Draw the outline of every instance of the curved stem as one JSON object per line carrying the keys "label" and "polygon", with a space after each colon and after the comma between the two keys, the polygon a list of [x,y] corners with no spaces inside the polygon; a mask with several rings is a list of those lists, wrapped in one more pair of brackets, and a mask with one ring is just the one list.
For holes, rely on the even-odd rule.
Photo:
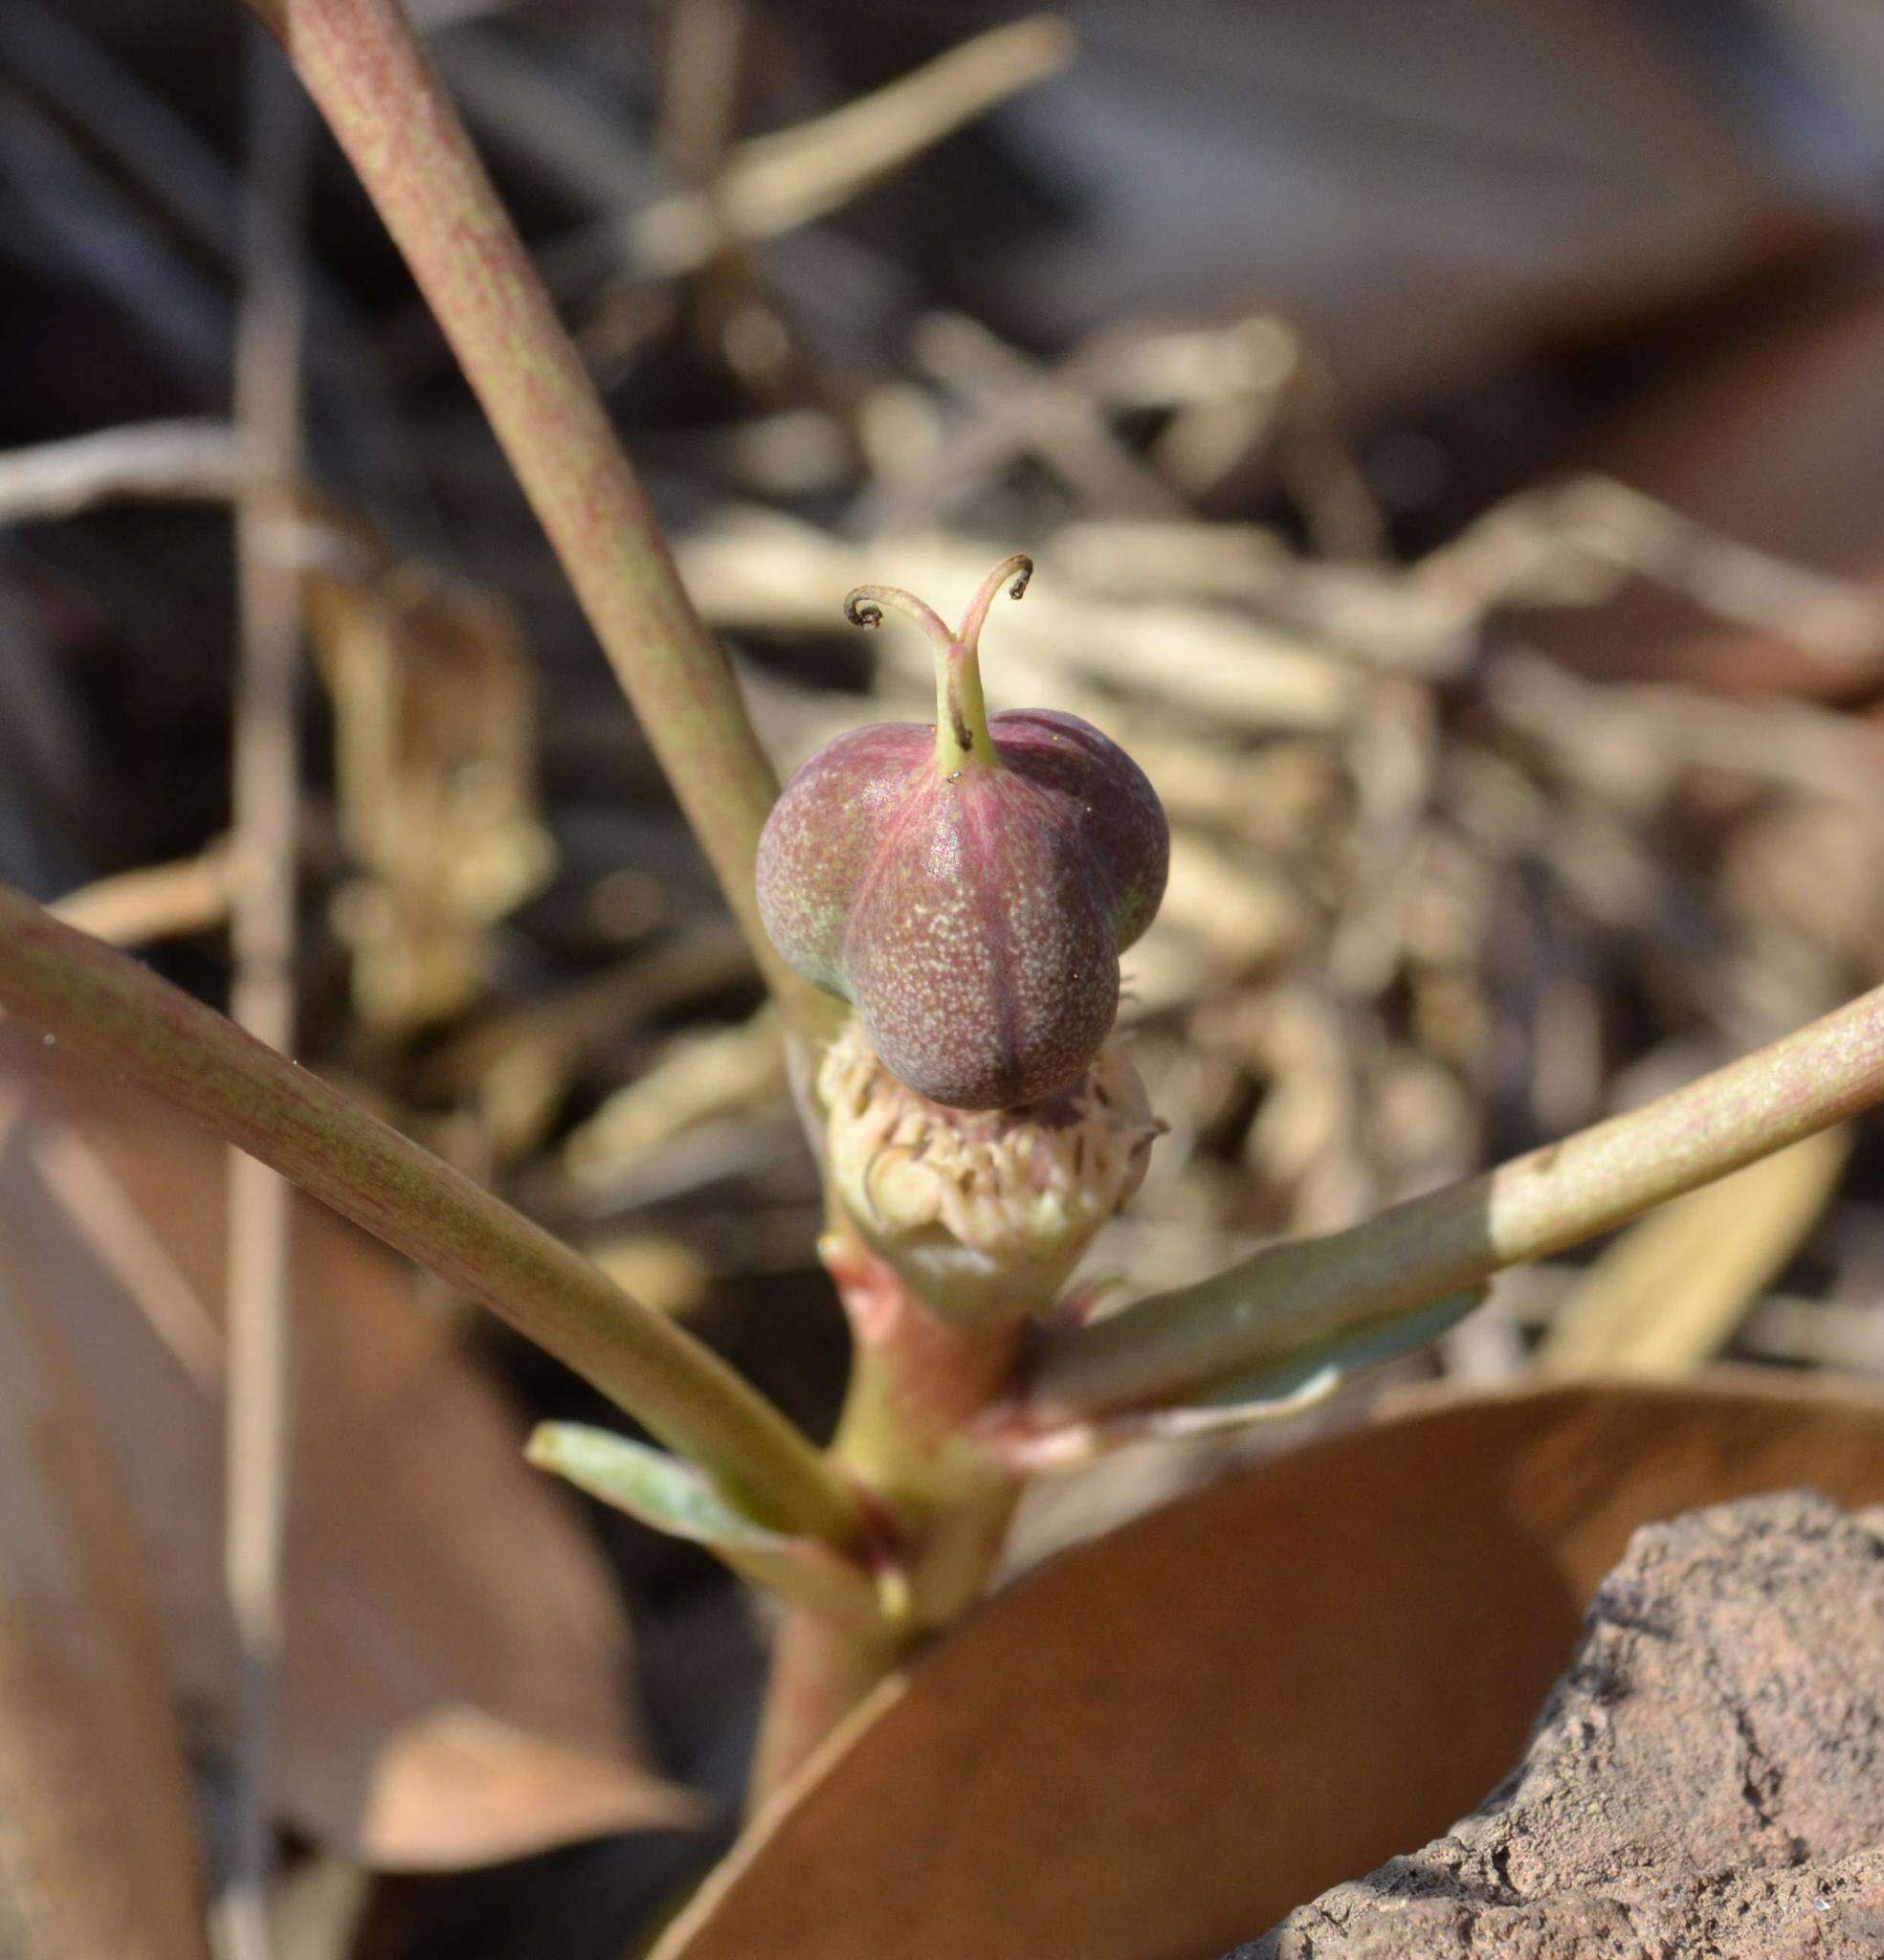
{"label": "curved stem", "polygon": [[919,626],[942,654],[948,652],[955,640],[944,621],[926,603],[901,588],[867,585],[854,588],[844,598],[844,616],[853,625],[873,630],[881,625],[885,610],[897,612]]}
{"label": "curved stem", "polygon": [[1346,1231],[1274,1246],[1191,1287],[1153,1297],[1059,1339],[1046,1352],[1015,1416],[1028,1430],[1054,1428],[1116,1410],[1169,1402],[1343,1331],[1399,1318],[1483,1281],[1503,1267],[1552,1255],[1884,1102],[1884,988],[1876,989],[1780,1041],[1653,1102],[1483,1173],[1402,1204]]}
{"label": "curved stem", "polygon": [[862,1532],[860,1509],[853,1491],[781,1413],[672,1319],[642,1306],[570,1248],[331,1087],[119,952],[57,921],[25,896],[0,883],[0,1007],[186,1110],[215,1134],[267,1164],[321,1201],[466,1293],[574,1370],[668,1445],[698,1464],[753,1520],[784,1531],[848,1545]]}
{"label": "curved stem", "polygon": [[958,637],[966,647],[978,652],[979,636],[995,597],[1005,589],[1011,599],[1018,601],[1025,595],[1034,568],[1032,560],[1025,554],[1013,554],[1000,563],[986,575],[967,609]]}
{"label": "curved stem", "polygon": [[703,626],[679,581],[668,545],[592,382],[398,0],[250,0],[278,38],[357,172],[452,345],[628,697],[771,988],[797,1031],[819,1041],[830,1038],[842,1010],[786,967],[759,919],[754,883],[757,840],[779,788],[722,651]]}

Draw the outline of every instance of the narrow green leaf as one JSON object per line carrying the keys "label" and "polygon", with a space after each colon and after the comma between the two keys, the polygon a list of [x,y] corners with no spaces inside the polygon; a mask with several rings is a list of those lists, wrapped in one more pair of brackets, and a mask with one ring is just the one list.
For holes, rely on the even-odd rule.
{"label": "narrow green leaf", "polygon": [[813,1538],[788,1536],[768,1528],[742,1511],[703,1471],[675,1457],[589,1425],[545,1422],[535,1430],[525,1450],[529,1461],[559,1476],[655,1530],[707,1548],[743,1577],[833,1620],[854,1623],[880,1620],[882,1609],[876,1582],[860,1566]]}
{"label": "narrow green leaf", "polygon": [[1352,1371],[1412,1353],[1441,1338],[1485,1300],[1487,1288],[1477,1287],[1455,1293],[1427,1306],[1369,1323],[1305,1345],[1256,1371],[1217,1385],[1186,1407],[1254,1409],[1256,1405],[1274,1403],[1283,1414],[1331,1390]]}
{"label": "narrow green leaf", "polygon": [[1430,1305],[1298,1346],[1260,1370],[1213,1384],[1182,1402],[994,1437],[995,1445],[1010,1461],[1036,1472],[1070,1468],[1088,1461],[1104,1450],[1137,1442],[1186,1440],[1294,1416],[1334,1393],[1350,1371],[1412,1352],[1442,1336],[1484,1300],[1485,1288],[1464,1291]]}

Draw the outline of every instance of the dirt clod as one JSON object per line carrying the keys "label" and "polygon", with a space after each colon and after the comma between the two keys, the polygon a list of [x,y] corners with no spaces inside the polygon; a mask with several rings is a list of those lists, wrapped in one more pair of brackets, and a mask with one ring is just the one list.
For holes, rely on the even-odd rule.
{"label": "dirt clod", "polygon": [[1552,1693],[1519,1768],[1450,1834],[1300,1907],[1230,1960],[1448,1960],[1466,1955],[1514,1960],[1873,1960],[1884,1951],[1884,1513],[1847,1514],[1813,1494],[1784,1494],[1719,1506],[1641,1530],[1594,1599],[1578,1655]]}

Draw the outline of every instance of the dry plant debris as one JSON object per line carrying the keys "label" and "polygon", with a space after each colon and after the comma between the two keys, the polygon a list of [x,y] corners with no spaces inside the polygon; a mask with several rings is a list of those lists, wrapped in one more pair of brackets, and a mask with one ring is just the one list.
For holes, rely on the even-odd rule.
{"label": "dry plant debris", "polygon": [[[522,1426],[422,1301],[401,1262],[305,1200],[296,1214],[296,1420],[284,1603],[301,1636],[288,1643],[277,1805],[300,1832],[372,1866],[425,1869],[489,1862],[607,1830],[698,1823],[698,1803],[653,1771],[625,1685],[631,1636],[603,1570],[560,1497],[522,1465]],[[153,1589],[164,1625],[164,1671],[205,1763],[214,1766],[230,1745],[230,1630],[219,1592],[218,1413],[223,1376],[221,1242],[224,1154],[163,1107],[80,1072],[9,1030],[3,1047],[8,1119],[0,1193],[10,1300],[38,1339],[67,1353],[81,1392],[109,1436],[139,1543],[128,1563]]]}

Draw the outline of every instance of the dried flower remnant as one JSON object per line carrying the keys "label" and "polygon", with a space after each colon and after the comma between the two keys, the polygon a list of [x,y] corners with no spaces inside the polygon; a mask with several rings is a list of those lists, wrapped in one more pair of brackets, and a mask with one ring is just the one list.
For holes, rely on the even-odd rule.
{"label": "dried flower remnant", "polygon": [[919,1298],[942,1318],[964,1323],[1020,1318],[1048,1304],[1058,1293],[1096,1234],[1136,1192],[1144,1176],[1152,1143],[1164,1127],[1152,1117],[1141,1082],[1118,1039],[1108,1040],[1076,1087],[1025,1109],[964,1111],[942,1107],[898,1081],[874,1053],[854,1017],[826,1055],[818,1078],[832,1184],[861,1233]]}
{"label": "dried flower remnant", "polygon": [[921,601],[895,588],[858,587],[845,601],[853,623],[876,626],[890,610],[915,620],[937,647],[937,723],[872,724],[835,739],[809,761],[787,787],[765,828],[758,856],[758,902],[769,936],[794,970],[855,1006],[876,1055],[898,1080],[935,1103],[969,1110],[1030,1106],[1078,1085],[1112,1029],[1118,1009],[1119,956],[1148,926],[1164,890],[1169,831],[1155,791],[1124,751],[1082,719],[1041,709],[986,714],[979,666],[979,633],[996,594],[1024,592],[1032,565],[1018,555],[999,564],[980,588],[957,634]]}

